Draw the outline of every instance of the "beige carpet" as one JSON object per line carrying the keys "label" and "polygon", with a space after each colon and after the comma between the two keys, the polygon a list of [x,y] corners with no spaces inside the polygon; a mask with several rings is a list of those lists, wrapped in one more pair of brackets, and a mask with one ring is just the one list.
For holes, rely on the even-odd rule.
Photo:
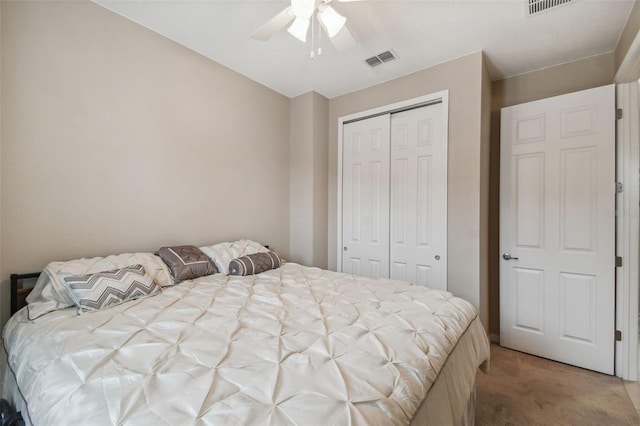
{"label": "beige carpet", "polygon": [[637,413],[620,379],[586,370],[547,360],[492,345],[491,350],[491,366],[489,374],[477,373],[476,425],[607,425],[639,425]]}

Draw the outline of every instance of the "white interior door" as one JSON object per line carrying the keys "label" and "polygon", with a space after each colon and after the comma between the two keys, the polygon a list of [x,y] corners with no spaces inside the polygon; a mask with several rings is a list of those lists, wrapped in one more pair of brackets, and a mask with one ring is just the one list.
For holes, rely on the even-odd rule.
{"label": "white interior door", "polygon": [[615,229],[615,87],[611,85],[502,109],[501,134],[500,245],[502,254],[500,276],[501,345],[514,349],[613,375],[614,359]]}
{"label": "white interior door", "polygon": [[343,272],[376,278],[389,276],[389,158],[390,124],[389,114],[344,124],[343,129],[343,211],[342,217],[343,235],[342,268]]}
{"label": "white interior door", "polygon": [[391,179],[390,278],[446,290],[446,208],[446,163],[445,146],[443,136],[442,104],[439,103],[392,114],[391,119]]}

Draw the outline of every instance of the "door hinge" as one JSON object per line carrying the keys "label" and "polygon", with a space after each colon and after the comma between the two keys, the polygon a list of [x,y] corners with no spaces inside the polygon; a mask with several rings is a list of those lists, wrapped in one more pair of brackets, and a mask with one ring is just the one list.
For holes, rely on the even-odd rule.
{"label": "door hinge", "polygon": [[622,332],[620,330],[616,330],[615,333],[615,341],[622,341]]}
{"label": "door hinge", "polygon": [[622,267],[622,257],[618,256],[616,256],[615,259],[615,266],[618,267]]}
{"label": "door hinge", "polygon": [[619,109],[616,109],[616,119],[621,119],[623,116],[623,112],[621,108],[617,108]]}
{"label": "door hinge", "polygon": [[616,193],[618,194],[623,192],[623,183],[621,182],[616,182],[615,187]]}

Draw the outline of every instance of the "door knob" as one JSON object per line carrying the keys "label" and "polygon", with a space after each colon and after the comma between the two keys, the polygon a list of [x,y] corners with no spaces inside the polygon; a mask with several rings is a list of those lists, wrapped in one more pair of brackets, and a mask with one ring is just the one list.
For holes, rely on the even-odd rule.
{"label": "door knob", "polygon": [[348,249],[345,245],[345,247],[343,247],[343,249],[345,252],[349,250]]}
{"label": "door knob", "polygon": [[513,257],[508,253],[503,253],[502,257],[503,257],[504,260],[519,260],[519,258],[517,257]]}

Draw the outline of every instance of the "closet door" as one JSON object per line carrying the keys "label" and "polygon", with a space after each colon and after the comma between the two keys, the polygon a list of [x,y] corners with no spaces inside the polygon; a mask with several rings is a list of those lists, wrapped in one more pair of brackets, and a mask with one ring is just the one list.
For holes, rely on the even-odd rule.
{"label": "closet door", "polygon": [[345,124],[343,128],[343,195],[342,272],[372,277],[389,277],[389,178],[390,118],[388,114]]}
{"label": "closet door", "polygon": [[391,119],[391,151],[390,260],[390,278],[441,289],[446,289],[446,178],[446,149],[443,132],[443,104],[436,104],[392,114]]}

